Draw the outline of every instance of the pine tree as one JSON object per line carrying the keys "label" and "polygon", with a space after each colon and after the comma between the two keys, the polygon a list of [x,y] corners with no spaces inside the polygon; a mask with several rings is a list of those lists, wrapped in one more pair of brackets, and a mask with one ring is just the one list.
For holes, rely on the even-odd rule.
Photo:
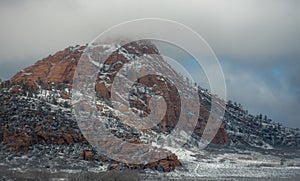
{"label": "pine tree", "polygon": [[52,98],[52,103],[55,105],[57,105],[57,101],[55,97]]}
{"label": "pine tree", "polygon": [[264,118],[265,121],[267,121],[267,115],[265,115]]}
{"label": "pine tree", "polygon": [[67,108],[71,107],[70,106],[66,100],[64,103],[64,107]]}

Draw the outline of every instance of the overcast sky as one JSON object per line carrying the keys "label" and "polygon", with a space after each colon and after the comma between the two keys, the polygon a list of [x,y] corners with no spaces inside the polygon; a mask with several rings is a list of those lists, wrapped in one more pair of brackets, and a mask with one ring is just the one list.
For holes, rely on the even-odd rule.
{"label": "overcast sky", "polygon": [[216,54],[222,65],[225,76],[227,87],[228,98],[241,104],[253,114],[266,114],[274,120],[290,127],[300,127],[300,111],[299,107],[300,95],[300,1],[296,0],[251,0],[223,0],[196,1],[180,0],[109,0],[105,1],[93,0],[9,0],[5,1],[0,0],[0,77],[7,80],[18,71],[55,52],[71,45],[84,44],[89,42],[106,29],[118,23],[139,18],[149,18],[153,17],[164,18],[180,22],[190,27],[199,33],[210,45]]}

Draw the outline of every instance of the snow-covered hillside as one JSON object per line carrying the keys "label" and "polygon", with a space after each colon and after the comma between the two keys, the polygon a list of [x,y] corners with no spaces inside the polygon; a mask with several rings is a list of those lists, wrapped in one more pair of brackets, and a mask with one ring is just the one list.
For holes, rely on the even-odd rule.
{"label": "snow-covered hillside", "polygon": [[[162,96],[166,101],[167,109],[162,121],[148,129],[135,129],[126,124],[125,115],[122,111],[116,109],[115,105],[122,105],[121,101],[111,102],[111,87],[115,75],[123,65],[138,57],[151,58],[148,54],[159,54],[157,48],[149,42],[143,41],[133,43],[126,46],[104,44],[100,49],[108,52],[117,48],[104,64],[96,61],[91,61],[91,65],[100,69],[95,85],[97,110],[102,119],[106,121],[106,127],[113,136],[135,144],[149,144],[154,147],[162,147],[161,140],[165,139],[175,128],[179,118],[180,105],[188,110],[192,110],[191,102],[195,102],[192,95],[192,90],[196,91],[199,98],[199,115],[197,124],[193,126],[194,131],[191,137],[183,132],[180,138],[185,139],[188,143],[183,145],[173,144],[166,144],[160,149],[169,153],[167,157],[152,163],[136,165],[125,164],[109,158],[94,147],[86,139],[75,118],[71,99],[74,93],[80,95],[80,92],[72,92],[73,80],[76,66],[85,47],[68,48],[44,59],[18,73],[9,81],[1,82],[0,99],[1,108],[0,113],[0,166],[9,168],[26,170],[35,169],[54,171],[65,170],[66,172],[82,170],[97,172],[113,169],[121,169],[130,168],[142,170],[142,177],[149,178],[159,175],[168,178],[197,177],[208,178],[243,177],[265,178],[288,177],[297,177],[300,169],[299,151],[300,143],[300,128],[288,128],[273,121],[264,116],[253,116],[240,105],[230,102],[223,104],[221,99],[198,86],[198,88],[182,76],[169,70],[168,65],[158,57],[162,64],[150,63],[151,71],[156,70],[163,66],[167,67],[169,79],[161,76],[148,76],[140,79],[130,90],[128,98],[133,112],[141,117],[145,117],[151,113],[149,102],[150,98],[155,95]],[[219,106],[224,105],[225,113],[220,128],[215,137],[207,148],[203,150],[197,149],[197,143],[200,139],[210,114],[212,96],[215,96]],[[156,108],[158,112],[165,106],[157,104]],[[177,105],[178,99],[184,97],[186,100]],[[134,65],[141,71],[143,63]],[[83,104],[81,110],[86,110]],[[176,81],[181,83],[173,85]]]}

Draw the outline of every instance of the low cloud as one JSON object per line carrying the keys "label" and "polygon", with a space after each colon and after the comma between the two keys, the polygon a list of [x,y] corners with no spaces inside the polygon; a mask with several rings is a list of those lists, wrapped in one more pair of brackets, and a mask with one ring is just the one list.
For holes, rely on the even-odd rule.
{"label": "low cloud", "polygon": [[[202,1],[190,0],[186,1],[174,0],[167,0],[163,1],[157,0],[129,0],[125,3],[121,0],[102,1],[92,0],[87,1],[73,0],[46,0],[42,1],[28,0],[13,0],[9,1],[0,1],[0,20],[1,24],[0,35],[0,77],[8,79],[16,72],[23,68],[32,64],[36,61],[70,45],[83,44],[87,43],[94,39],[97,35],[113,25],[126,21],[139,18],[156,17],[174,20],[185,24],[199,33],[210,45],[214,50],[224,68],[225,78],[226,78],[229,98],[240,102],[255,113],[267,114],[275,120],[280,121],[287,125],[300,127],[298,106],[300,89],[299,75],[300,47],[300,20],[300,5],[298,0],[267,0],[263,1],[257,0],[234,0],[230,1],[220,0]],[[192,73],[196,71],[191,69]]]}

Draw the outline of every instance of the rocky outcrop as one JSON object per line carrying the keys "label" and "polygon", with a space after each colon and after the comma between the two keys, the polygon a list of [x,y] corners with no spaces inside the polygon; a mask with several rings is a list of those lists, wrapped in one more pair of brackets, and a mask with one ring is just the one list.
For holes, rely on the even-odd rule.
{"label": "rocky outcrop", "polygon": [[[80,156],[80,160],[81,159],[89,161],[97,160],[105,162],[110,162],[111,164],[112,165],[108,168],[111,170],[118,169],[118,168],[123,169],[121,168],[138,169],[155,169],[160,171],[169,172],[173,170],[177,167],[182,165],[175,154],[171,154],[165,158],[151,163],[145,164],[130,164],[120,163],[116,161],[110,159],[102,155],[97,154],[95,151],[91,150],[83,150]],[[156,157],[154,154],[153,157]],[[160,153],[155,153],[158,154],[159,154]],[[158,155],[156,156],[159,157]]]}
{"label": "rocky outcrop", "polygon": [[2,134],[2,143],[9,151],[23,152],[27,152],[33,144],[46,144],[69,145],[77,143],[89,144],[80,132],[76,122],[71,118],[70,113],[64,112],[60,110],[55,110],[49,105],[42,101],[38,101],[30,98],[22,98],[9,95],[3,95],[3,92],[0,96],[1,102],[0,104],[2,109],[0,110],[1,114],[0,119],[1,121],[0,126]]}
{"label": "rocky outcrop", "polygon": [[114,164],[109,168],[112,169],[116,169],[119,167],[123,167],[133,169],[154,169],[160,171],[169,172],[173,170],[177,167],[182,165],[175,154],[171,154],[165,158],[145,165],[139,164],[141,165],[131,164]]}
{"label": "rocky outcrop", "polygon": [[[37,144],[48,145],[60,145],[89,144],[82,134],[70,111],[62,111],[63,107],[70,107],[67,102],[70,101],[70,91],[65,91],[65,88],[71,89],[74,74],[77,63],[86,46],[73,47],[67,48],[37,62],[32,66],[26,68],[15,75],[10,81],[7,91],[1,93],[1,120],[0,139],[4,148],[12,152],[28,152],[32,146]],[[156,131],[170,132],[176,124],[179,118],[180,106],[189,106],[188,104],[184,105],[180,105],[178,90],[167,81],[163,81],[155,75],[138,79],[138,83],[151,87],[153,92],[163,96],[166,101],[167,107],[166,115],[157,126]],[[104,62],[112,68],[104,72],[110,76],[103,81],[99,78],[95,87],[99,100],[110,99],[111,93],[111,87],[106,84],[111,84],[117,71],[122,67],[117,62],[127,63],[129,61],[123,54],[118,54],[117,50]],[[121,165],[128,168],[152,168],[164,171],[169,171],[174,170],[176,166],[181,166],[180,162],[175,154],[171,154],[170,156],[152,163],[144,165]],[[147,54],[159,54],[157,48],[149,42],[143,41],[141,42],[134,42],[125,46],[127,52],[140,56]],[[195,135],[200,137],[206,125],[207,118],[210,114],[208,110],[209,102],[203,102],[204,106],[199,107],[200,111],[198,123],[194,131]],[[149,97],[146,97],[141,94],[136,94],[143,102],[131,100],[130,102],[131,106],[143,111],[145,115],[149,114]],[[85,150],[79,155],[79,159],[91,161],[99,160],[105,162],[111,161],[102,156],[91,149],[92,150]],[[230,144],[230,141],[225,130],[222,125],[212,143],[221,144]],[[123,138],[130,142],[140,143],[133,134],[121,135],[112,130],[112,133],[119,138]],[[112,160],[111,169],[117,168],[121,164]],[[45,90],[52,91],[58,97],[48,96]],[[34,95],[28,94],[34,89]],[[98,110],[105,109],[98,105]],[[27,96],[21,99],[18,95]],[[50,105],[56,103],[57,107]],[[58,103],[56,99],[61,99]],[[98,76],[101,77],[101,71]],[[158,105],[157,109],[161,109]]]}
{"label": "rocky outcrop", "polygon": [[71,83],[73,80],[75,69],[85,47],[86,46],[77,46],[75,47],[70,47],[56,53],[36,62],[34,65],[30,66],[19,72],[14,76],[12,77],[11,81],[18,83],[22,82],[30,86],[36,86],[37,83],[43,83],[44,88],[49,89],[51,84],[64,83]]}
{"label": "rocky outcrop", "polygon": [[[71,87],[75,70],[79,59],[83,52],[86,46],[78,46],[76,47],[70,47],[49,56],[39,61],[32,66],[26,68],[15,75],[11,80],[12,84],[17,84],[21,82],[28,85],[27,87],[40,85],[46,89],[53,88],[53,84],[56,89],[61,89],[64,87]],[[180,100],[176,87],[165,81],[159,81],[156,76],[150,75],[151,76],[144,77],[138,80],[138,82],[150,87],[154,85],[159,85],[152,92],[159,92],[164,98],[168,106],[165,117],[163,119],[157,126],[164,131],[169,132],[174,128],[179,118],[179,114],[181,105],[179,105]],[[130,60],[126,59],[123,54],[119,54],[117,50],[109,56],[105,62],[106,65],[110,67],[109,69],[104,71],[105,74],[110,76],[104,80],[99,79],[95,87],[98,96],[102,99],[109,100],[111,95],[111,86],[106,86],[112,83],[116,74],[120,69],[122,64],[129,62]],[[137,42],[132,42],[123,46],[128,53],[135,54],[137,57],[146,54],[155,54],[159,55],[158,49],[148,41],[139,41]],[[205,127],[207,118],[210,114],[206,107],[209,107],[210,102],[202,102],[202,106],[200,108],[199,121],[195,130],[195,134],[199,136],[202,134]],[[221,144],[230,144],[230,140],[229,140],[225,130],[221,127],[212,143]],[[144,98],[143,102],[131,101],[131,106],[143,111],[147,114],[150,111],[147,105],[149,105],[149,98]],[[60,94],[60,97],[64,99],[69,99],[70,95],[64,92]],[[20,92],[20,86],[18,87],[13,87],[13,92]],[[100,78],[103,72],[100,70],[99,76]],[[137,96],[143,96],[141,93]],[[147,106],[143,106],[145,102]],[[200,99],[201,101],[201,96],[199,93]],[[178,105],[172,105],[175,103]]]}
{"label": "rocky outcrop", "polygon": [[95,160],[95,154],[93,150],[83,150],[80,156],[80,159],[87,160],[87,161],[91,161]]}

